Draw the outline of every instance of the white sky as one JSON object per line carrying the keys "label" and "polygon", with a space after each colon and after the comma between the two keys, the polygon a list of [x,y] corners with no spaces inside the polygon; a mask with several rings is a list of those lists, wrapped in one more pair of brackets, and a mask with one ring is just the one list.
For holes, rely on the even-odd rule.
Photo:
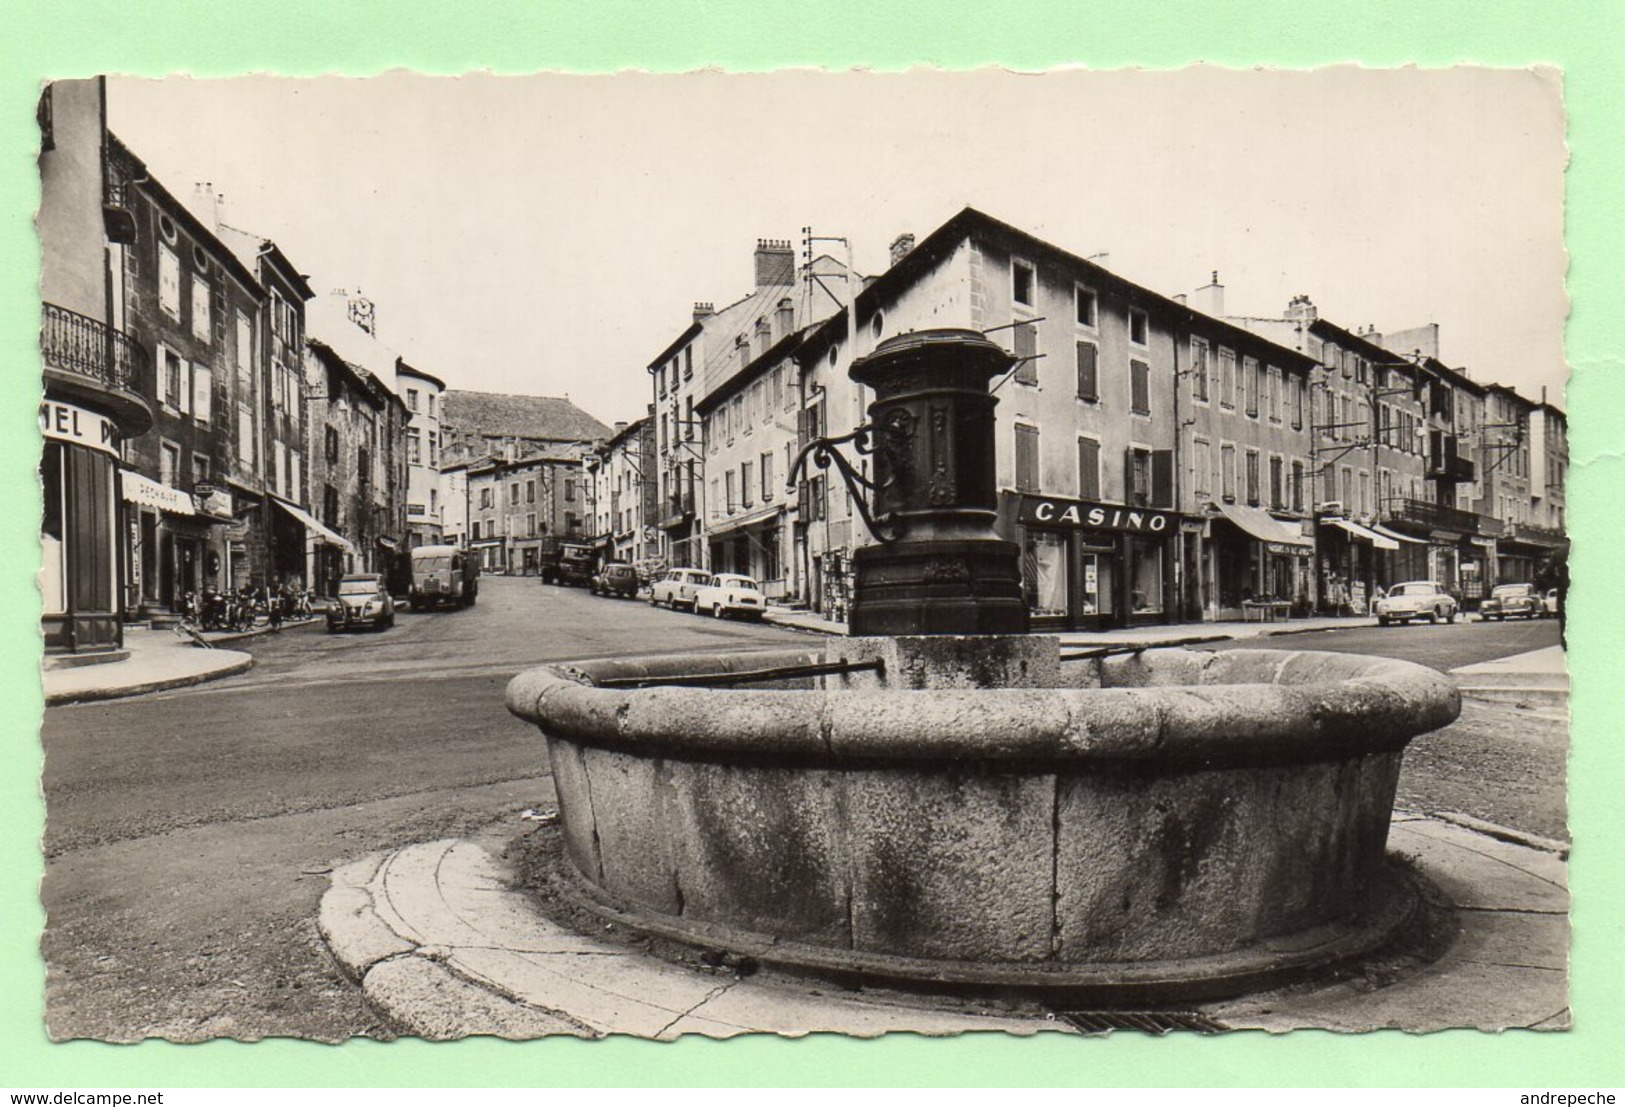
{"label": "white sky", "polygon": [[1291,295],[1306,292],[1332,322],[1390,330],[1438,321],[1445,361],[1560,404],[1564,380],[1563,113],[1555,74],[1505,70],[1371,71],[1347,67],[1303,73],[1264,71],[838,74],[810,73],[425,78],[402,73],[367,79],[109,80],[109,124],[183,201],[202,180],[226,195],[224,222],[276,239],[317,290],[359,289],[376,303],[381,339],[453,387],[567,396],[605,422],[638,417],[650,395],[643,366],[688,324],[694,300],[728,303],[750,291],[756,238],[800,239],[800,227],[851,238],[859,271],[877,274],[897,233],[927,234],[966,203],[1083,255],[1109,250],[1108,268],[1166,295],[1197,288],[1217,268],[1231,313],[1279,317]]}

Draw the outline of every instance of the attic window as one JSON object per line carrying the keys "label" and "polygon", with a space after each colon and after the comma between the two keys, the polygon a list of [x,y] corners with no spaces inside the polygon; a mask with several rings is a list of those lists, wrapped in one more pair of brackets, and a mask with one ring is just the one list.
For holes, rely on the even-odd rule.
{"label": "attic window", "polygon": [[171,244],[177,240],[177,232],[176,225],[170,217],[160,213],[158,221],[159,230],[162,237]]}
{"label": "attic window", "polygon": [[209,258],[200,245],[194,245],[193,255],[196,268],[200,272],[207,272],[209,267]]}
{"label": "attic window", "polygon": [[832,368],[837,364],[838,356],[838,351],[836,347],[831,346],[828,352],[827,360],[830,367]]}
{"label": "attic window", "polygon": [[1033,307],[1035,303],[1035,271],[1030,263],[1013,259],[1011,264],[1012,274],[1012,300],[1015,304],[1026,307]]}
{"label": "attic window", "polygon": [[884,331],[885,319],[883,311],[877,311],[872,321],[872,333],[874,337],[879,338]]}

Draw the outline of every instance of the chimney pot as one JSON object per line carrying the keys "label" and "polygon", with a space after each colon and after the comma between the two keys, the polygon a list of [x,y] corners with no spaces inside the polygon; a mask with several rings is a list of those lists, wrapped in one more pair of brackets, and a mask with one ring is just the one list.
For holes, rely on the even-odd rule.
{"label": "chimney pot", "polygon": [[786,287],[793,286],[795,277],[795,258],[790,243],[786,240],[758,239],[755,254],[755,269],[756,289],[782,286]]}
{"label": "chimney pot", "polygon": [[897,237],[890,246],[890,265],[895,266],[915,247],[916,239],[914,234],[905,232]]}

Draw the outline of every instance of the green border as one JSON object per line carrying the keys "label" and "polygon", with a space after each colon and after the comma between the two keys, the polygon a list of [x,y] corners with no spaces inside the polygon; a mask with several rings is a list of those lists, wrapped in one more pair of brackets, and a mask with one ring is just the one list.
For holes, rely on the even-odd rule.
{"label": "green border", "polygon": [[[191,0],[35,3],[8,13],[0,53],[0,244],[10,262],[0,272],[0,479],[9,505],[0,534],[0,686],[14,689],[0,784],[0,873],[6,893],[0,920],[0,1038],[6,1059],[0,1082],[46,1087],[849,1084],[1178,1086],[1612,1086],[1625,1083],[1618,1045],[1622,1023],[1619,767],[1605,728],[1625,693],[1609,650],[1625,612],[1618,588],[1600,584],[1625,505],[1625,483],[1607,428],[1625,413],[1625,379],[1611,335],[1621,331],[1622,185],[1625,68],[1618,61],[1625,9],[1619,3],[1267,0],[1196,5],[1065,2],[1009,4],[853,0],[815,5],[710,0],[655,4],[465,1],[456,7],[399,0],[305,0],[207,5]],[[1569,182],[1570,293],[1577,305],[1569,326],[1574,601],[1569,633],[1577,648],[1572,803],[1576,1029],[1566,1034],[1231,1035],[1215,1040],[1118,1035],[1110,1040],[895,1037],[875,1044],[838,1039],[578,1043],[299,1043],[110,1046],[94,1043],[49,1044],[44,1038],[37,888],[40,827],[37,656],[35,431],[31,409],[37,394],[34,103],[40,78],[122,72],[228,75],[252,70],[363,75],[401,66],[445,74],[486,67],[500,72],[724,69],[756,71],[791,65],[899,69],[918,64],[1039,69],[1056,65],[1173,67],[1196,61],[1292,67],[1357,60],[1369,66],[1551,63],[1563,68],[1573,154]]]}

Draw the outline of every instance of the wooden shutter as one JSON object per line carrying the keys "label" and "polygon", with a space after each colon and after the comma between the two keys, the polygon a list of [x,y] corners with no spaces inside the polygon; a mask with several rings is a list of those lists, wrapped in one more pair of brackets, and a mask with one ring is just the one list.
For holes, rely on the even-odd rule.
{"label": "wooden shutter", "polygon": [[1033,385],[1038,384],[1037,351],[1037,329],[1034,323],[1020,323],[1013,328],[1013,337],[1014,353],[1017,358],[1023,359],[1017,367],[1015,373],[1015,378],[1018,383]]}
{"label": "wooden shutter", "polygon": [[1091,402],[1097,401],[1099,397],[1098,384],[1098,348],[1092,343],[1079,341],[1076,345],[1078,397]]}
{"label": "wooden shutter", "polygon": [[1172,450],[1158,450],[1151,453],[1151,505],[1155,507],[1169,508],[1173,507],[1173,478],[1174,474]]}
{"label": "wooden shutter", "polygon": [[1078,441],[1080,499],[1097,500],[1101,498],[1100,485],[1100,447],[1097,441],[1081,437]]}
{"label": "wooden shutter", "polygon": [[1149,366],[1146,362],[1135,360],[1130,362],[1131,376],[1131,406],[1133,411],[1139,413],[1150,413],[1149,392]]}
{"label": "wooden shutter", "polygon": [[1018,491],[1033,492],[1039,490],[1039,433],[1036,428],[1019,424],[1015,427],[1016,459],[1016,484]]}

